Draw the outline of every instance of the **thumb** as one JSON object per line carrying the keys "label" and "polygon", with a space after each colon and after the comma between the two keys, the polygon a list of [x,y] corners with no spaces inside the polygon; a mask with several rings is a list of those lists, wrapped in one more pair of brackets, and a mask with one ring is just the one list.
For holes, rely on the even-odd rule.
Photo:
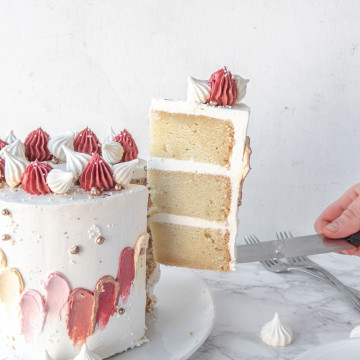
{"label": "thumb", "polygon": [[340,216],[330,223],[324,228],[324,235],[330,238],[340,238],[348,236],[360,230],[360,198],[358,195],[342,213]]}

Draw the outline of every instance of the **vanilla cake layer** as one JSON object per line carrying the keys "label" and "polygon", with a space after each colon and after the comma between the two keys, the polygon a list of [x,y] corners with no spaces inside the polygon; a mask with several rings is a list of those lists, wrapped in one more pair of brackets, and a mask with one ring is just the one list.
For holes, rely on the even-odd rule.
{"label": "vanilla cake layer", "polygon": [[230,212],[231,196],[231,186],[229,177],[218,175],[193,173],[191,172],[169,171],[150,169],[148,173],[148,181],[150,185],[150,195],[153,203],[161,213],[169,213],[177,215],[194,217],[212,221],[225,222]]}
{"label": "vanilla cake layer", "polygon": [[[118,304],[125,310],[123,314],[116,313],[111,316],[105,328],[101,330],[97,325],[93,334],[87,337],[86,343],[90,349],[103,358],[125,350],[142,342],[145,330],[145,317],[146,295],[145,286],[146,256],[145,251],[139,252],[136,248],[138,241],[147,230],[147,210],[148,192],[145,186],[129,185],[127,189],[115,192],[106,192],[99,196],[91,196],[81,188],[75,187],[66,195],[49,194],[40,196],[27,194],[20,188],[12,189],[7,187],[0,190],[0,230],[7,240],[1,242],[0,247],[6,259],[7,267],[3,262],[0,276],[12,269],[17,269],[25,286],[24,292],[28,289],[36,290],[46,301],[46,292],[44,286],[50,273],[60,272],[69,282],[71,291],[81,288],[93,292],[99,279],[109,275],[116,279],[119,269],[120,254],[126,247],[135,248],[136,273],[127,302]],[[72,360],[79,352],[79,347],[74,345],[68,334],[65,314],[58,318],[54,318],[47,314],[41,333],[33,343],[26,341],[19,328],[19,309],[15,307],[10,313],[3,303],[0,310],[0,360],[30,360],[41,358],[44,348],[54,360]],[[2,290],[7,289],[3,282],[4,278],[0,278],[0,286]],[[13,298],[11,302],[17,306],[19,299]],[[101,236],[103,241],[96,241]],[[71,251],[76,246],[77,252]],[[2,296],[8,297],[5,292]]]}
{"label": "vanilla cake layer", "polygon": [[[229,107],[217,107],[180,101],[164,100],[153,100],[150,111],[151,133],[150,158],[148,162],[149,186],[152,200],[156,207],[150,220],[153,235],[156,260],[164,264],[225,271],[234,268],[236,262],[235,255],[235,241],[237,230],[237,214],[243,180],[249,170],[250,147],[245,145],[249,113],[249,108],[244,105]],[[204,234],[207,229],[212,229],[213,237],[217,239],[212,249],[208,239]],[[181,256],[175,248],[180,244],[184,250]],[[207,249],[207,255],[196,250],[201,248],[200,244]],[[200,255],[204,259],[197,259]],[[183,254],[188,251],[187,257]],[[212,260],[213,255],[217,260]]]}
{"label": "vanilla cake layer", "polygon": [[[231,121],[222,120],[202,115],[193,115],[181,113],[168,113],[163,111],[151,110],[151,117],[152,121],[151,132],[152,143],[151,147],[150,156],[164,158],[175,158],[181,160],[193,160],[197,162],[201,162],[210,163],[222,166],[229,166],[229,161],[234,145],[233,140],[234,128]],[[215,138],[209,131],[209,129],[215,133],[223,135]]]}
{"label": "vanilla cake layer", "polygon": [[166,263],[167,265],[180,266],[209,270],[230,271],[230,263],[231,257],[228,248],[229,236],[229,232],[221,229],[195,227],[170,223],[161,223],[154,221],[151,224],[151,230],[153,237],[157,239],[157,243],[155,249],[155,257],[161,263]]}

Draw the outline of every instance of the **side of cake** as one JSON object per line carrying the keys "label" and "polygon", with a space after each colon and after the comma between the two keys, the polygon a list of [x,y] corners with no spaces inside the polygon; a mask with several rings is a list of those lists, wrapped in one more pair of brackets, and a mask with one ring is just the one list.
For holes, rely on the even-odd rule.
{"label": "side of cake", "polygon": [[99,358],[105,358],[145,342],[146,274],[146,253],[149,236],[147,232],[147,214],[148,192],[145,186],[130,183],[133,171],[138,162],[130,134],[122,132],[118,138],[100,143],[94,133],[87,129],[77,134],[68,134],[51,138],[39,128],[23,143],[18,139],[4,140],[0,150],[0,167],[2,182],[0,193],[0,225],[2,241],[0,245],[0,317],[0,359],[30,360],[41,357],[45,352],[48,359],[63,360],[74,359],[85,346]]}
{"label": "side of cake", "polygon": [[[238,83],[231,77],[231,73],[225,68],[214,74],[210,80],[217,74],[215,81],[222,84],[220,91],[216,87],[217,95],[214,100],[210,83],[189,78],[188,101],[153,100],[150,111],[151,131],[150,158],[148,164],[148,179],[151,198],[154,205],[150,222],[152,235],[154,240],[155,260],[163,264],[221,271],[229,271],[235,267],[235,240],[237,229],[237,213],[242,184],[249,168],[250,145],[246,134],[249,116],[249,108],[239,102],[245,94],[244,84],[248,82],[237,76]],[[227,79],[234,80],[226,85]]]}

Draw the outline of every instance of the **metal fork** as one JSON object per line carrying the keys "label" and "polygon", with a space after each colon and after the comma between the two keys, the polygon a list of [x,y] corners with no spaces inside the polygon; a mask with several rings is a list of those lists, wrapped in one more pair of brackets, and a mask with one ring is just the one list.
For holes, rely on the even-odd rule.
{"label": "metal fork", "polygon": [[[308,269],[312,269],[318,271],[326,277],[341,291],[351,300],[356,307],[360,310],[360,300],[353,290],[348,287],[344,284],[328,271],[322,267],[305,256],[300,256],[298,257],[293,257],[287,259],[290,265]],[[276,233],[277,239],[283,239],[293,237],[291,232],[282,232]]]}
{"label": "metal fork", "polygon": [[[314,268],[310,268],[303,266],[295,266],[287,264],[276,259],[270,259],[272,260],[260,261],[266,270],[277,273],[281,273],[295,271],[308,274],[326,282],[336,287],[342,291],[360,312],[360,302],[359,298],[354,293],[360,293],[358,290],[351,288],[347,287],[338,280],[337,281],[341,283],[340,287],[328,278],[324,276],[319,274]],[[247,244],[259,244],[260,240],[254,235],[247,235],[244,239]],[[345,288],[345,290],[342,289]]]}
{"label": "metal fork", "polygon": [[[294,271],[297,272],[305,273],[312,276],[324,281],[328,282],[329,284],[334,285],[332,281],[325,277],[310,269],[303,267],[292,266],[277,259],[268,259],[270,260],[260,261],[266,270],[277,273],[282,273]],[[254,235],[249,235],[244,237],[245,242],[249,245],[250,244],[259,244],[260,240]]]}

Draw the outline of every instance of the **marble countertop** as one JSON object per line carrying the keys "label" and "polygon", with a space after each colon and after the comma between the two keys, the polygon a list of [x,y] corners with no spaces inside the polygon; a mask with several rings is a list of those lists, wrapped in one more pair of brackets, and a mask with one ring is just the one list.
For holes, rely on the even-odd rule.
{"label": "marble countertop", "polygon": [[[195,271],[195,273],[206,281],[212,291],[216,306],[216,318],[213,330],[205,342],[189,360],[217,360],[294,359],[303,352],[319,345],[348,338],[351,330],[360,324],[360,312],[356,310],[343,294],[333,287],[322,281],[304,274],[295,273],[277,274],[266,271],[259,262],[258,263],[239,264],[234,272],[224,274],[204,271]],[[310,258],[331,272],[347,285],[360,290],[360,257],[333,254],[314,255]],[[275,312],[279,312],[281,320],[289,324],[294,334],[294,340],[292,344],[283,348],[275,348],[264,344],[259,335],[262,326],[273,318]]]}

